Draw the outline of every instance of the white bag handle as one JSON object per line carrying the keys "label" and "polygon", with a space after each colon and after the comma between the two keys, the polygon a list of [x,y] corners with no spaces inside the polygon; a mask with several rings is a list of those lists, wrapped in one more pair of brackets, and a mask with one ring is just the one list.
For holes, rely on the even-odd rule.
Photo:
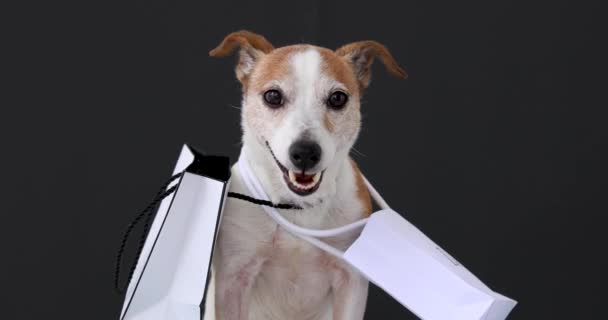
{"label": "white bag handle", "polygon": [[[335,256],[343,259],[344,252],[341,251],[315,238],[329,237],[336,236],[362,227],[367,223],[368,218],[363,219],[340,227],[322,230],[303,228],[292,223],[283,217],[275,208],[267,206],[262,206],[265,212],[278,224],[294,235]],[[262,200],[270,201],[255,174],[252,170],[248,161],[245,148],[243,148],[238,163],[238,167],[246,186],[253,196]],[[365,183],[372,197],[382,209],[388,209],[389,207],[387,203],[373,187],[365,177],[363,177]]]}

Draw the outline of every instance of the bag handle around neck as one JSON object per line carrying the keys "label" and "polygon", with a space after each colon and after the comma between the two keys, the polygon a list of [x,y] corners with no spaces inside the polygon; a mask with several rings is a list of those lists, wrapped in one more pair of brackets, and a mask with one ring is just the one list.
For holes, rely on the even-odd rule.
{"label": "bag handle around neck", "polygon": [[[332,237],[361,228],[366,224],[369,218],[365,218],[343,226],[324,230],[304,228],[290,222],[281,215],[276,208],[263,206],[263,210],[279,225],[294,235],[331,254],[339,258],[343,258],[343,252],[315,238]],[[250,193],[255,197],[266,201],[270,201],[268,196],[264,191],[257,177],[251,168],[247,157],[245,147],[243,149],[237,164],[246,186]],[[390,208],[386,202],[368,180],[363,176],[364,181],[372,197],[382,209],[388,209]]]}

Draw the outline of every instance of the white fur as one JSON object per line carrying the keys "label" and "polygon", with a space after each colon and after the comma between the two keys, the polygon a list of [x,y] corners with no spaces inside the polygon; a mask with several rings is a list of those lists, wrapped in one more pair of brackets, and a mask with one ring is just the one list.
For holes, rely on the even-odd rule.
{"label": "white fur", "polygon": [[317,168],[325,168],[333,160],[335,145],[323,126],[323,118],[327,106],[319,106],[317,101],[321,100],[329,82],[321,72],[321,59],[319,53],[312,48],[302,53],[295,54],[291,59],[293,70],[292,87],[289,91],[292,98],[291,108],[280,125],[275,131],[271,139],[271,146],[280,162],[290,169],[296,169],[290,162],[288,154],[289,146],[301,136],[305,134],[320,145],[323,152],[321,160]]}
{"label": "white fur", "polygon": [[[273,202],[291,202],[303,206],[305,210],[279,210],[285,218],[303,227],[323,229],[344,225],[362,219],[364,207],[357,199],[357,188],[355,172],[347,155],[356,138],[360,124],[359,103],[355,97],[344,113],[331,115],[336,127],[332,133],[322,124],[327,108],[324,103],[326,95],[333,90],[345,87],[323,72],[323,62],[319,53],[313,48],[293,55],[289,61],[291,70],[279,79],[274,79],[267,86],[280,86],[289,101],[282,111],[273,111],[264,106],[257,92],[246,93],[243,103],[243,142],[247,149],[251,167]],[[320,319],[359,320],[363,318],[367,294],[368,283],[362,276],[343,262],[296,238],[282,229],[266,215],[261,207],[239,200],[228,198],[213,260],[216,312],[220,320]],[[282,174],[265,144],[267,140],[281,163],[290,169],[295,167],[289,162],[288,149],[304,133],[322,147],[321,161],[313,171],[326,170],[318,190],[307,196],[299,196],[290,191],[283,180]],[[349,246],[358,234],[354,233],[325,240],[333,246],[343,250]],[[248,194],[236,165],[232,170],[231,191]],[[207,310],[213,309],[213,299],[208,299]]]}

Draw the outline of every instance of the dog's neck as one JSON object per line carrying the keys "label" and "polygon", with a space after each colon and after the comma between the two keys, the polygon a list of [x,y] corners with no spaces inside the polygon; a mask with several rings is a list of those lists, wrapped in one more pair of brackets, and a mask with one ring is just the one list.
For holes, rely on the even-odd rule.
{"label": "dog's neck", "polygon": [[339,185],[344,180],[344,176],[351,173],[350,166],[347,155],[338,154],[330,166],[326,168],[320,185],[317,191],[310,195],[304,197],[296,195],[289,190],[286,186],[280,171],[275,162],[269,150],[260,142],[256,140],[244,137],[243,150],[246,154],[246,159],[270,200],[275,203],[290,203],[300,206],[305,209],[319,209],[322,211],[332,206],[339,191]]}

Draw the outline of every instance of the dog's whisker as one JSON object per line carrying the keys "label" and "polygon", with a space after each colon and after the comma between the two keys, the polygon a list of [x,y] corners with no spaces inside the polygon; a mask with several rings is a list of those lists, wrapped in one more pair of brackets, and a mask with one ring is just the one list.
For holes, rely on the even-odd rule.
{"label": "dog's whisker", "polygon": [[365,157],[366,157],[366,155],[358,150],[353,146],[351,149],[353,152],[360,156]]}

